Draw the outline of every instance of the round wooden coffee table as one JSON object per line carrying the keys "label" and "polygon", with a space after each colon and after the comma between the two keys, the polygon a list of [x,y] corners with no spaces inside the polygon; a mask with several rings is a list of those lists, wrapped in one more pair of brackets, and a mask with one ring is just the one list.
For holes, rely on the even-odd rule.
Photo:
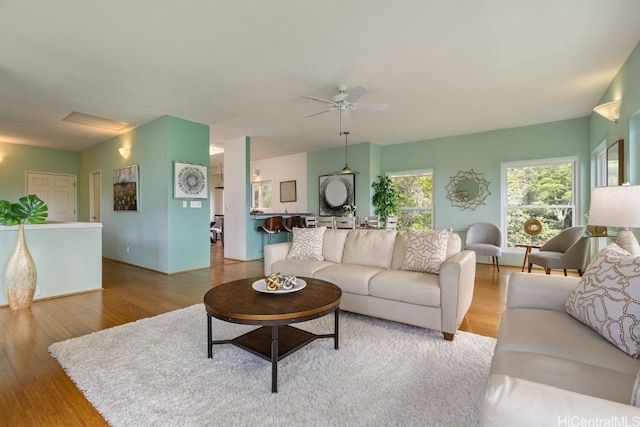
{"label": "round wooden coffee table", "polygon": [[[272,362],[272,392],[277,392],[277,362],[318,338],[334,338],[334,348],[338,349],[339,305],[342,293],[338,286],[322,280],[310,278],[301,278],[307,283],[306,287],[298,291],[284,294],[277,294],[258,292],[252,288],[252,283],[264,277],[252,277],[224,283],[207,291],[204,297],[204,304],[207,312],[208,340],[208,358],[213,358],[213,344],[233,344]],[[251,325],[261,325],[261,327],[235,338],[226,340],[212,340],[212,317],[228,322]],[[324,316],[334,311],[334,333],[317,335],[288,325]]]}

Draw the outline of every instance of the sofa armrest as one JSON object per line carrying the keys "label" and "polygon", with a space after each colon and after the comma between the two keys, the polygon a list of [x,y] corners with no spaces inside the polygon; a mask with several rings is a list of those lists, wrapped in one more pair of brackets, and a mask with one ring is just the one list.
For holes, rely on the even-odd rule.
{"label": "sofa armrest", "polygon": [[264,246],[264,272],[266,277],[272,273],[271,268],[272,264],[278,261],[286,259],[289,252],[291,246],[291,242],[284,242],[280,243],[271,244]]}
{"label": "sofa armrest", "polygon": [[565,312],[564,304],[567,299],[580,280],[580,277],[571,277],[547,275],[528,273],[512,273],[508,281],[506,308],[537,308]]}
{"label": "sofa armrest", "polygon": [[474,251],[464,250],[447,259],[440,269],[439,278],[441,293],[442,331],[446,333],[454,334],[457,330],[468,310],[472,301],[475,281],[476,263],[476,256]]}
{"label": "sofa armrest", "polygon": [[[505,375],[491,375],[487,380],[483,413],[483,426],[516,426],[520,427],[535,426],[553,426],[614,425],[613,420],[627,420],[619,425],[637,425],[640,420],[640,408],[578,393],[539,383]],[[612,424],[605,424],[608,420]]]}

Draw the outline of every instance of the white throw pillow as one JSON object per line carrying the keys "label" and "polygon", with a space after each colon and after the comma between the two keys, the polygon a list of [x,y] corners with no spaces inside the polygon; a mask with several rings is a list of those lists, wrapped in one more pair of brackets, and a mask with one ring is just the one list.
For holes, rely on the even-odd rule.
{"label": "white throw pillow", "polygon": [[446,258],[448,241],[452,233],[452,229],[434,230],[419,230],[409,229],[407,232],[407,248],[402,269],[405,270],[439,274],[440,269]]}
{"label": "white throw pillow", "polygon": [[572,316],[593,329],[624,352],[635,358],[640,358],[640,257],[631,255],[626,251],[615,244],[611,244],[601,251],[588,266],[582,278],[565,303],[565,309]]}
{"label": "white throw pillow", "polygon": [[322,252],[323,246],[323,237],[327,227],[307,228],[300,228],[296,227],[292,229],[293,233],[293,238],[290,250],[286,259],[309,260],[323,261],[324,259]]}

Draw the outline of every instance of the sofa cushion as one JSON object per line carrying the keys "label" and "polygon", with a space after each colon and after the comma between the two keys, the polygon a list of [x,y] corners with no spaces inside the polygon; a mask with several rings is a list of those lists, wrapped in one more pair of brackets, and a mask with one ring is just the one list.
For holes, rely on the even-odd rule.
{"label": "sofa cushion", "polygon": [[628,356],[587,326],[577,321],[567,313],[541,309],[518,308],[505,311],[501,320],[501,325],[491,369],[491,374],[504,374],[622,403],[630,402],[635,375],[640,368],[640,361]]}
{"label": "sofa cushion", "polygon": [[304,228],[294,227],[292,230],[293,234],[293,238],[290,250],[287,256],[287,259],[323,261],[323,237],[327,227],[309,228]]}
{"label": "sofa cushion", "polygon": [[388,269],[390,267],[393,254],[397,231],[374,230],[350,230],[346,239],[342,263],[345,264],[354,264],[375,267],[383,269]]}
{"label": "sofa cushion", "polygon": [[323,242],[323,255],[325,260],[335,263],[341,263],[342,261],[345,243],[349,230],[343,229],[329,229],[324,233]]}
{"label": "sofa cushion", "polygon": [[417,272],[397,270],[384,270],[372,277],[369,283],[369,294],[376,297],[419,305],[435,307],[440,307],[441,299],[439,280],[439,276]]}
{"label": "sofa cushion", "polygon": [[274,273],[278,273],[286,275],[293,275],[301,277],[314,277],[315,272],[324,268],[331,266],[336,264],[326,261],[304,260],[296,260],[284,259],[279,261],[274,262],[271,267],[271,271]]}
{"label": "sofa cushion", "polygon": [[593,329],[624,352],[635,358],[640,358],[640,257],[631,255],[615,244],[611,244],[600,252],[588,266],[582,278],[566,302],[565,309],[569,314]]}
{"label": "sofa cushion", "polygon": [[417,230],[409,229],[407,232],[408,236],[407,241],[407,248],[402,269],[413,271],[438,274],[442,264],[446,258],[448,241],[452,233],[452,229],[434,230]]}
{"label": "sofa cushion", "polygon": [[352,264],[336,264],[322,269],[315,272],[313,277],[319,279],[327,281],[340,287],[343,292],[361,295],[369,295],[369,281],[373,276],[382,271],[382,269],[374,267]]}

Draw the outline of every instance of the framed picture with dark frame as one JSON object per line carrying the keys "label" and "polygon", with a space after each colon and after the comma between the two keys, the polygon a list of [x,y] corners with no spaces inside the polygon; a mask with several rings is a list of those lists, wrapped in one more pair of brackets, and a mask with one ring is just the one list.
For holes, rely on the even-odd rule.
{"label": "framed picture with dark frame", "polygon": [[624,180],[624,140],[620,139],[607,148],[607,186],[618,186],[623,184]]}
{"label": "framed picture with dark frame", "polygon": [[355,205],[355,174],[340,174],[338,175],[324,175],[319,177],[319,212],[320,216],[342,216],[344,212],[343,206],[346,204]]}
{"label": "framed picture with dark frame", "polygon": [[174,164],[174,199],[208,199],[207,174],[207,166],[197,164],[175,161]]}
{"label": "framed picture with dark frame", "polygon": [[138,164],[125,167],[113,170],[113,207],[114,211],[140,211],[139,200],[139,179]]}
{"label": "framed picture with dark frame", "polygon": [[280,182],[280,202],[297,202],[296,180],[291,180],[287,181]]}

